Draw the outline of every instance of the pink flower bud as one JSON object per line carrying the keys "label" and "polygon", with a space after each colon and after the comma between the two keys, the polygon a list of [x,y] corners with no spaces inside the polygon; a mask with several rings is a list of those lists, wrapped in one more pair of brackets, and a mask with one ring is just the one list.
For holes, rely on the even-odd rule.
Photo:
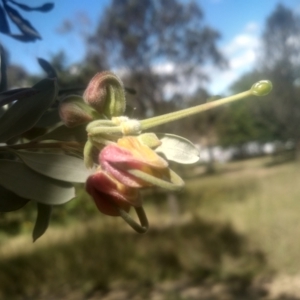
{"label": "pink flower bud", "polygon": [[97,117],[97,113],[90,107],[84,103],[82,98],[76,95],[72,95],[67,97],[60,103],[59,108],[59,113],[60,117],[64,124],[68,127],[74,127],[78,125],[92,121],[94,117]]}
{"label": "pink flower bud", "polygon": [[87,87],[83,95],[84,101],[89,105],[95,109],[99,113],[103,113],[108,117],[120,116],[124,113],[126,105],[125,94],[122,82],[116,75],[108,71],[103,71],[105,72],[98,73],[92,78]]}

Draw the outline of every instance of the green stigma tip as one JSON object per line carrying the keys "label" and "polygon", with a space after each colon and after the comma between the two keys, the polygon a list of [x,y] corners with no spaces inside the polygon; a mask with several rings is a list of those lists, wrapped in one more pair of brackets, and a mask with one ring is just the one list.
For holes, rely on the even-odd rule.
{"label": "green stigma tip", "polygon": [[262,80],[252,85],[251,90],[252,94],[256,96],[264,96],[270,93],[272,89],[272,85],[271,81],[267,80]]}

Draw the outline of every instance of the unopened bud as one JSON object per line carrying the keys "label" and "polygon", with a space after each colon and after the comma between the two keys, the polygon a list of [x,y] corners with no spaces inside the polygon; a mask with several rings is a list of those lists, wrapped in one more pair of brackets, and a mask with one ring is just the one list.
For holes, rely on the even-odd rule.
{"label": "unopened bud", "polygon": [[64,124],[68,127],[74,127],[78,125],[92,121],[95,117],[96,119],[98,115],[96,111],[84,103],[82,98],[79,96],[75,95],[71,95],[63,99],[59,106],[59,113],[60,117]]}
{"label": "unopened bud", "polygon": [[123,114],[125,110],[126,104],[124,88],[121,80],[113,73],[108,71],[103,71],[105,72],[98,73],[93,77],[89,83],[87,88],[84,93],[83,97],[85,102],[89,105],[93,107],[98,113],[102,113],[110,118],[115,116],[119,116]]}
{"label": "unopened bud", "polygon": [[252,85],[251,90],[252,94],[256,96],[264,96],[270,93],[272,89],[272,85],[271,81],[267,80],[262,80]]}

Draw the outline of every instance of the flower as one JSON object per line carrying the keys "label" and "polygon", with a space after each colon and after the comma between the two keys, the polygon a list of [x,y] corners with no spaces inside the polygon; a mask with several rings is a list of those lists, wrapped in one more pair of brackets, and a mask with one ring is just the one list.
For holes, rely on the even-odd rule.
{"label": "flower", "polygon": [[[120,216],[133,228],[138,232],[143,233],[148,230],[148,221],[142,206],[139,190],[143,188],[157,186],[172,191],[177,191],[182,189],[184,182],[175,172],[170,169],[167,161],[156,153],[160,153],[168,160],[183,164],[191,164],[198,161],[199,155],[197,148],[189,140],[173,134],[161,134],[159,139],[154,133],[142,132],[154,127],[202,112],[209,110],[215,107],[253,95],[260,96],[268,94],[272,88],[270,81],[261,81],[252,86],[250,90],[214,102],[210,102],[160,116],[156,116],[143,120],[131,119],[123,115],[126,106],[124,89],[123,84],[117,76],[110,72],[103,72],[95,75],[85,91],[83,97],[86,104],[92,107],[100,114],[101,118],[94,118],[86,127],[88,137],[83,151],[84,161],[87,168],[93,168],[97,160],[94,156],[94,150],[99,151],[98,158],[98,167],[95,173],[89,177],[86,183],[86,190],[93,198],[98,208],[102,213],[112,216]],[[140,223],[136,223],[128,213],[132,206],[135,210]]]}
{"label": "flower", "polygon": [[138,190],[129,187],[119,182],[108,174],[99,168],[96,172],[87,179],[86,186],[86,191],[92,196],[99,211],[106,215],[115,216],[119,216],[120,214],[119,209],[129,212],[131,206],[137,207],[141,206],[141,201]]}
{"label": "flower", "polygon": [[139,141],[137,137],[131,136],[126,136],[118,140],[116,144],[109,145],[104,148],[99,155],[99,162],[102,168],[120,182],[127,186],[138,188],[147,187],[145,186],[153,185],[144,179],[131,173],[130,170],[138,170],[153,177],[164,178],[168,179],[168,163],[150,148]]}
{"label": "flower", "polygon": [[156,185],[172,189],[173,187],[180,188],[183,184],[181,178],[168,168],[168,162],[158,155],[151,148],[144,144],[135,136],[128,136],[118,139],[117,143],[112,143],[104,147],[100,152],[98,158],[99,167],[93,175],[89,176],[86,183],[86,190],[93,198],[100,212],[112,216],[120,216],[122,211],[128,213],[131,206],[136,208],[141,207],[142,203],[139,194],[139,189]]}

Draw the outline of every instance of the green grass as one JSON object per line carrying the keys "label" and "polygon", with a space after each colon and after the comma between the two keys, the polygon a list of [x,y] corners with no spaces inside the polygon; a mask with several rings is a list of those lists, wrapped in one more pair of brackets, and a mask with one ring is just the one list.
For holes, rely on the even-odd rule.
{"label": "green grass", "polygon": [[[220,282],[238,299],[247,292],[257,278],[279,274],[293,274],[300,273],[300,243],[298,238],[300,234],[300,170],[297,164],[289,163],[267,168],[268,159],[257,159],[220,166],[217,174],[187,180],[186,190],[177,195],[177,200],[167,199],[165,194],[158,192],[154,195],[145,194],[145,209],[148,213],[151,229],[146,235],[139,235],[132,231],[119,219],[98,215],[80,222],[68,222],[66,226],[52,226],[46,234],[33,245],[28,233],[12,238],[4,239],[0,247],[0,299],[88,299],[94,295],[102,296],[114,290],[117,285],[127,292],[125,299],[132,299],[135,294],[147,300],[153,290],[165,282],[185,279],[191,284],[211,285]],[[165,299],[188,299],[170,294],[165,292]]]}

